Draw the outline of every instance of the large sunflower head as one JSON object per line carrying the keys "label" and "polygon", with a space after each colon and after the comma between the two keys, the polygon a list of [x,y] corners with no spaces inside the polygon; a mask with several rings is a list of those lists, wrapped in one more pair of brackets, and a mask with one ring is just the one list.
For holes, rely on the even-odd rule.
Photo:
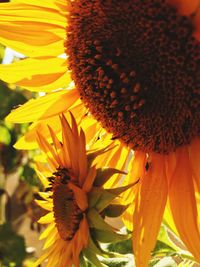
{"label": "large sunflower head", "polygon": [[39,145],[46,155],[48,165],[45,167],[40,164],[38,166],[38,173],[45,188],[45,192],[40,193],[42,200],[36,201],[40,206],[49,212],[38,221],[42,224],[48,224],[48,226],[41,235],[41,239],[47,238],[43,248],[47,250],[34,265],[38,265],[46,259],[48,259],[47,266],[53,267],[56,266],[80,266],[80,261],[87,259],[96,266],[107,266],[99,262],[97,255],[108,257],[109,253],[105,252],[100,246],[100,242],[114,242],[126,239],[128,236],[117,233],[116,229],[108,224],[104,220],[105,216],[112,217],[118,216],[125,210],[127,206],[120,203],[119,195],[130,187],[123,187],[109,190],[103,189],[104,183],[114,174],[121,172],[114,169],[104,168],[96,168],[93,162],[97,155],[103,153],[107,149],[102,149],[98,151],[86,152],[85,143],[85,137],[82,130],[79,132],[74,118],[72,116],[72,129],[69,125],[64,115],[61,119],[62,129],[62,139],[58,140],[53,130],[49,128],[52,138],[52,144],[48,143],[42,134],[38,132],[38,141]]}
{"label": "large sunflower head", "polygon": [[[58,114],[65,113],[70,109],[85,130],[87,141],[110,139],[119,145],[109,152],[98,158],[100,163],[106,163],[123,169],[127,164],[128,160],[132,156],[129,166],[129,174],[124,182],[128,184],[140,178],[139,185],[132,190],[125,192],[126,200],[134,202],[124,218],[133,225],[134,236],[133,245],[137,266],[147,266],[151,251],[155,244],[157,235],[166,205],[170,210],[170,214],[183,241],[199,262],[200,260],[200,241],[198,199],[200,191],[200,170],[199,166],[200,152],[200,89],[199,79],[200,39],[200,0],[123,0],[76,0],[72,1],[58,0],[42,1],[16,0],[6,4],[0,4],[0,42],[25,54],[30,57],[6,66],[0,66],[0,77],[7,82],[16,83],[30,90],[48,92],[45,96],[30,101],[10,114],[7,119],[13,122],[33,122],[29,132],[17,143],[17,147],[35,147],[36,131],[42,132],[48,140],[51,136],[46,123],[59,135],[61,131]],[[119,181],[111,179],[107,186],[115,185]],[[68,87],[73,78],[75,86]],[[60,57],[62,53],[66,53],[66,58]],[[55,90],[62,87],[67,89]]]}

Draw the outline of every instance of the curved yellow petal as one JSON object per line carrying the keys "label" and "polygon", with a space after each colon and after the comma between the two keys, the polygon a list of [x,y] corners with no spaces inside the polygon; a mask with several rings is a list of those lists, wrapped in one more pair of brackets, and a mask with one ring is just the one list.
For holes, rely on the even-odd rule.
{"label": "curved yellow petal", "polygon": [[53,222],[54,220],[54,213],[52,212],[50,212],[40,218],[38,221],[38,223],[43,224],[48,224]]}
{"label": "curved yellow petal", "polygon": [[67,64],[65,59],[59,58],[35,58],[33,59],[29,58],[25,59],[6,65],[0,65],[0,79],[8,83],[12,83],[16,84],[33,91],[46,91],[46,92],[55,90],[56,89],[69,86],[71,81],[71,77],[69,72],[67,72]]}
{"label": "curved yellow petal", "polygon": [[44,1],[36,0],[32,0],[30,3],[30,0],[12,0],[13,3],[25,4],[31,6],[45,7],[50,9],[54,9],[60,12],[66,12],[66,7],[69,0],[42,0]]}
{"label": "curved yellow petal", "polygon": [[69,109],[70,105],[71,107],[79,97],[78,90],[74,89],[70,90],[62,90],[50,93],[44,96],[37,99],[32,99],[27,102],[23,105],[15,110],[12,111],[6,118],[8,122],[22,123],[45,119],[55,115],[60,114],[65,111]]}
{"label": "curved yellow petal", "polygon": [[[42,132],[44,136],[48,139],[50,138],[50,134],[49,129],[47,125],[51,127],[57,136],[61,136],[61,128],[60,119],[58,115],[56,115],[47,119],[37,122],[33,123],[23,137],[20,138],[14,146],[17,149],[33,149],[38,148],[38,145],[36,141],[36,132]],[[80,121],[84,115],[85,111],[85,109],[82,103],[80,104],[79,105],[80,100],[78,99],[74,105],[69,109],[73,114],[76,118],[76,120],[80,122]],[[64,113],[65,117],[69,118],[69,112],[65,112],[67,113]]]}
{"label": "curved yellow petal", "polygon": [[87,174],[88,165],[87,163],[86,146],[85,135],[82,129],[80,131],[80,135],[78,147],[79,161],[79,181],[80,185],[83,185],[85,181]]}
{"label": "curved yellow petal", "polygon": [[38,22],[56,26],[65,29],[66,25],[66,16],[60,12],[58,12],[58,7],[56,11],[56,5],[53,6],[49,4],[49,6],[35,5],[32,2],[27,5],[28,4],[19,3],[15,3],[11,2],[13,3],[1,3],[0,8],[0,25],[6,25],[6,23],[10,23],[10,24],[18,22],[18,23],[29,22]]}
{"label": "curved yellow petal", "polygon": [[33,6],[21,3],[5,3],[0,5],[0,42],[6,46],[13,48],[15,50],[20,52],[25,55],[30,56],[52,56],[59,55],[64,53],[63,39],[65,38],[66,33],[65,28],[67,24],[67,20],[65,23],[65,17],[57,10],[47,8],[40,6]]}
{"label": "curved yellow petal", "polygon": [[52,223],[48,225],[46,229],[45,227],[45,229],[42,233],[39,238],[39,240],[41,240],[48,237],[51,233],[55,227],[55,223]]}
{"label": "curved yellow petal", "polygon": [[159,231],[167,198],[168,189],[167,182],[164,165],[164,157],[161,155],[153,153],[151,159],[151,164],[146,174],[140,182],[140,189],[137,195],[134,214],[133,219],[133,248],[137,267],[143,267],[148,266],[148,262],[150,258],[150,254],[153,249],[155,245],[158,232]]}
{"label": "curved yellow petal", "polygon": [[184,147],[177,150],[177,163],[175,172],[172,178],[169,190],[169,195],[170,205],[175,224],[178,231],[183,242],[184,242],[188,249],[194,256],[200,262],[200,234],[199,229],[197,224],[198,220],[197,211],[197,206],[195,196],[194,186],[192,177],[192,173],[187,147]]}

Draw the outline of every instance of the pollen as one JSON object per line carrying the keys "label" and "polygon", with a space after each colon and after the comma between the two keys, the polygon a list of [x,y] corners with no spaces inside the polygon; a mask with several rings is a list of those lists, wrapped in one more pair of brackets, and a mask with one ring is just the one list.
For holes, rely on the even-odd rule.
{"label": "pollen", "polygon": [[61,238],[65,241],[69,241],[72,239],[79,228],[80,222],[82,220],[83,216],[83,211],[81,211],[76,202],[74,194],[72,190],[68,188],[69,174],[67,169],[59,169],[58,172],[54,173],[55,177],[50,177],[51,179],[53,196],[52,194],[53,200],[53,208],[54,216],[56,227]]}
{"label": "pollen", "polygon": [[69,67],[72,73],[72,77],[85,105],[93,115],[107,131],[113,134],[113,138],[117,138],[133,149],[149,152],[168,153],[179,147],[190,143],[193,138],[200,135],[200,42],[193,36],[194,28],[192,22],[192,17],[180,16],[176,9],[164,0],[151,0],[147,1],[137,0],[76,0],[71,2],[65,46],[69,61]]}

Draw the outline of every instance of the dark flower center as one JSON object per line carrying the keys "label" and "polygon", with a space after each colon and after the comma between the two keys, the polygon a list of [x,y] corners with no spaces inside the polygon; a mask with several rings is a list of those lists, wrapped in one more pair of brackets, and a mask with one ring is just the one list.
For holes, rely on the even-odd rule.
{"label": "dark flower center", "polygon": [[73,191],[68,187],[69,175],[68,171],[65,169],[60,169],[54,174],[55,176],[54,177],[50,177],[52,183],[53,201],[53,207],[54,217],[57,229],[60,236],[63,240],[68,241],[72,239],[79,228],[80,221],[81,221],[83,217],[83,213],[77,205]]}
{"label": "dark flower center", "polygon": [[179,15],[175,9],[163,0],[77,0],[72,2],[72,6],[69,15],[66,42],[66,52],[69,56],[69,65],[72,72],[72,76],[84,102],[94,116],[107,130],[113,134],[113,138],[118,138],[136,150],[151,151],[162,153],[168,153],[185,144],[189,144],[194,137],[200,135],[200,44],[193,36],[193,27],[191,18]]}

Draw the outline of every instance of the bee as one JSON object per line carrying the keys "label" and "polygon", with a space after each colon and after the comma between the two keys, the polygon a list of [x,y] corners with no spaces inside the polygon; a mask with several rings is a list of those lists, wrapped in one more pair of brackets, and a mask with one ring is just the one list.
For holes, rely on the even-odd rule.
{"label": "bee", "polygon": [[150,166],[150,162],[146,162],[145,169],[147,172],[149,170]]}

